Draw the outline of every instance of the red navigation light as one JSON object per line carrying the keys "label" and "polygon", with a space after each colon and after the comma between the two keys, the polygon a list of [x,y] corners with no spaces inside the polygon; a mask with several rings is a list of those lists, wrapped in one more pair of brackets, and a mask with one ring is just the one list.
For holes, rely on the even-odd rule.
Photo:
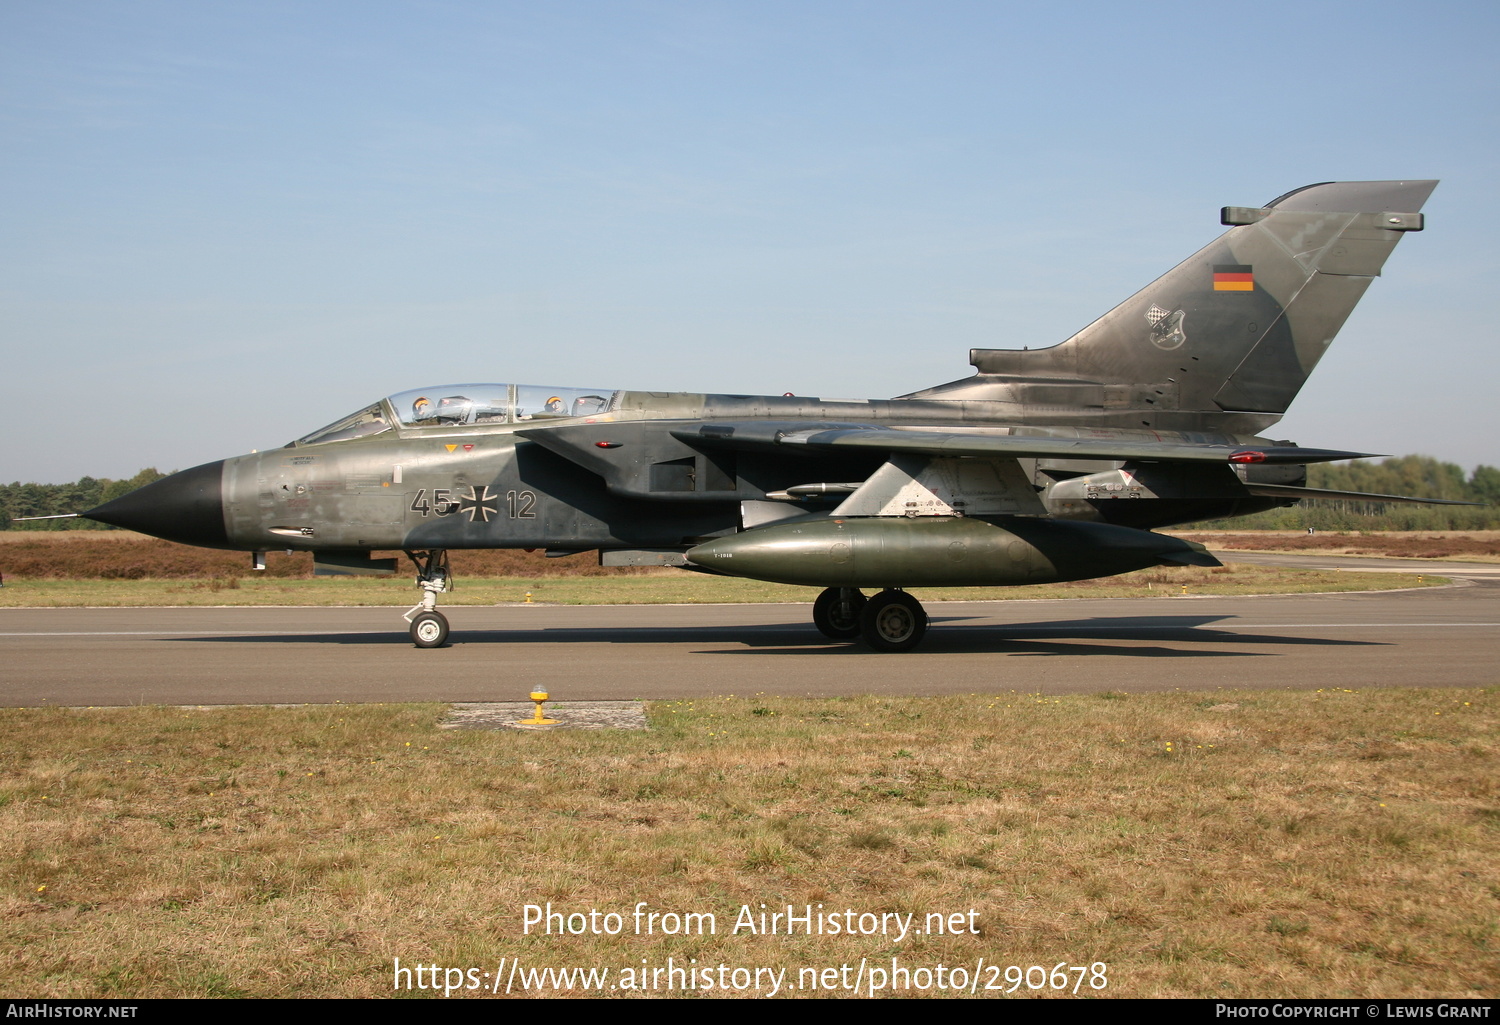
{"label": "red navigation light", "polygon": [[611,449],[620,447],[620,443],[608,441],[599,441],[595,443],[596,447],[607,449]]}
{"label": "red navigation light", "polygon": [[1266,461],[1267,457],[1264,452],[1254,451],[1241,451],[1233,454],[1229,457],[1229,461],[1233,463],[1261,463]]}

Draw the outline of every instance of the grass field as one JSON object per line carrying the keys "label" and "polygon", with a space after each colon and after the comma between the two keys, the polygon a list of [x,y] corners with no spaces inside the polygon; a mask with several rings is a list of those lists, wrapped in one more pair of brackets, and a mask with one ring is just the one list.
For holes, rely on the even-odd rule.
{"label": "grass field", "polygon": [[[782,972],[782,993],[844,995],[859,966],[919,970],[907,982],[938,996],[936,969],[1007,990],[1006,966],[1085,966],[1083,994],[1140,997],[1495,997],[1500,994],[1500,803],[1496,794],[1496,692],[1492,689],[1041,696],[1009,693],[936,700],[719,698],[652,704],[650,732],[442,732],[438,706],[0,710],[8,740],[0,754],[1,990],[11,997],[391,996],[394,961],[477,972],[522,973],[544,968],[608,968],[606,984],[632,984],[632,971],[684,964]],[[743,908],[761,906],[832,913],[941,915],[954,935],[762,935],[731,931]],[[620,913],[621,935],[522,935],[526,903],[565,913]],[[714,935],[635,935],[632,913],[639,901],[652,912],[716,915]]]}
{"label": "grass field", "polygon": [[[872,968],[886,973],[884,994],[953,996],[959,968],[982,996],[1056,995],[1054,967],[1079,995],[1146,997],[1481,997],[1500,996],[1500,796],[1496,792],[1496,688],[1489,689],[1071,695],[994,694],[932,700],[717,698],[651,704],[649,732],[450,732],[437,728],[441,706],[388,705],[218,708],[0,709],[0,943],[0,991],[11,997],[428,996],[393,992],[395,962],[445,969],[425,982],[485,986],[506,972],[515,994],[593,995],[579,981],[534,980],[538,969],[607,969],[603,993],[670,995],[666,966],[710,968],[710,995],[869,996]],[[219,569],[184,560],[173,579],[150,579],[166,542],[64,537],[23,575],[7,569],[24,549],[0,542],[0,605],[411,605],[417,594],[408,579],[309,579],[291,559],[272,575],[250,575],[240,554]],[[480,561],[465,567],[447,604],[648,602],[811,601],[815,590],[673,572],[556,572],[584,558],[527,562],[506,577]],[[920,599],[1157,596],[1374,589],[1418,585],[1405,575],[1304,572],[1239,564],[1221,570],[1159,569],[1103,580],[1032,588],[920,589]],[[953,934],[766,936],[732,928],[764,910],[899,917],[921,930],[936,916]],[[620,935],[524,934],[524,906],[549,904],[560,914],[620,914]],[[643,901],[647,913],[714,915],[714,934],[636,934],[633,910]]]}

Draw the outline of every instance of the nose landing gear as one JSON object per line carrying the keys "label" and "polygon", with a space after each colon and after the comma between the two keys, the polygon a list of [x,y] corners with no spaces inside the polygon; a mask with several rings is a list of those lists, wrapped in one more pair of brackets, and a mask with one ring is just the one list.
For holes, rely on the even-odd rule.
{"label": "nose landing gear", "polygon": [[437,648],[445,645],[449,635],[449,624],[445,616],[436,610],[437,595],[453,589],[447,550],[405,551],[417,569],[416,583],[423,589],[422,600],[403,616],[410,624],[410,635],[415,646],[422,648]]}

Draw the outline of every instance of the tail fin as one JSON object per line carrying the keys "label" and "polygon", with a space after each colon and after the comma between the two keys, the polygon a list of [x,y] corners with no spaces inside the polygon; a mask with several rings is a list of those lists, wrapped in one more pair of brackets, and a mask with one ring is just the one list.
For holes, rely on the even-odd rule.
{"label": "tail fin", "polygon": [[[1026,404],[1078,404],[1103,411],[1151,410],[1153,424],[1182,419],[1164,411],[1283,413],[1403,234],[1424,227],[1420,210],[1437,181],[1319,183],[1288,193],[1262,208],[1225,207],[1221,219],[1231,230],[1062,344],[1038,350],[971,349],[971,361],[980,374],[964,383],[963,397],[1008,399]],[[952,385],[911,396],[938,397]]]}

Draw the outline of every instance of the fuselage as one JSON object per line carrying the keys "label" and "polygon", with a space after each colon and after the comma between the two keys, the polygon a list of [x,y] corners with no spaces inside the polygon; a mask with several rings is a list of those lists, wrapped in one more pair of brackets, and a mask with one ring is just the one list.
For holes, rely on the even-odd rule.
{"label": "fuselage", "polygon": [[[755,421],[858,425],[1075,438],[1130,438],[1235,445],[1265,443],[1250,435],[1041,421],[1039,409],[1020,422],[1015,404],[968,399],[833,400],[798,396],[751,396],[464,385],[399,393],[282,448],[241,455],[181,473],[104,508],[96,518],[188,543],[243,550],[367,550],[469,548],[632,549],[685,547],[763,522],[769,496],[807,485],[864,481],[885,460],[868,452],[819,456],[701,451],[673,437],[671,431],[696,422]],[[1252,498],[1238,485],[1245,468],[1026,459],[1019,461],[1051,517],[1148,528],[1272,507],[1274,500]],[[798,502],[797,511],[810,516],[831,511],[841,496]],[[1249,468],[1295,484],[1301,467]]]}

